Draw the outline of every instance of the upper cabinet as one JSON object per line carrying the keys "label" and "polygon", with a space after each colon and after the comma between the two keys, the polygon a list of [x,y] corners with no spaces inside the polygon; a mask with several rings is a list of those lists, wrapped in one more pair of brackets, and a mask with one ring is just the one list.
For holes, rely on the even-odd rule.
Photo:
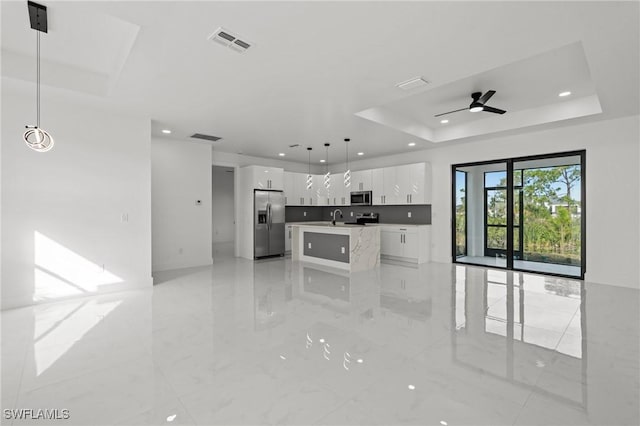
{"label": "upper cabinet", "polygon": [[[285,189],[286,205],[295,206],[308,206],[312,205],[327,206],[350,206],[350,193],[357,191],[372,191],[373,198],[372,205],[390,205],[429,204],[431,200],[431,171],[429,163],[418,163],[406,165],[352,172],[350,188],[344,187],[344,173],[337,172],[330,175],[330,187],[326,188],[324,184],[324,175],[320,174],[312,175],[312,187],[307,189],[307,173],[284,172],[280,173],[281,181],[273,178],[276,173],[270,169],[265,173],[266,168],[260,168],[254,174],[264,178],[255,180],[255,188],[270,189]],[[282,181],[281,188],[275,186]]]}
{"label": "upper cabinet", "polygon": [[429,204],[431,199],[430,166],[428,163],[418,163],[393,167],[382,168],[372,170],[372,180],[373,205],[394,204],[398,205],[407,204]]}
{"label": "upper cabinet", "polygon": [[364,170],[362,171],[355,171],[351,173],[351,184],[349,192],[362,191],[372,191],[372,174],[373,170]]}
{"label": "upper cabinet", "polygon": [[284,190],[284,170],[281,168],[258,166],[248,166],[243,168],[247,173],[246,175],[249,180],[248,181],[254,189]]}

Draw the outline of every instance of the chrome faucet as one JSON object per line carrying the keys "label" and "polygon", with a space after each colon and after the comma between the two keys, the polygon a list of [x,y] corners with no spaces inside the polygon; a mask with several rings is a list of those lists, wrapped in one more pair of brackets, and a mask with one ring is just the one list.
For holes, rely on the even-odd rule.
{"label": "chrome faucet", "polygon": [[335,209],[332,214],[332,225],[334,225],[335,227],[336,222],[336,218],[335,216],[338,211],[340,214],[340,218],[343,218],[343,214],[341,210],[339,209]]}

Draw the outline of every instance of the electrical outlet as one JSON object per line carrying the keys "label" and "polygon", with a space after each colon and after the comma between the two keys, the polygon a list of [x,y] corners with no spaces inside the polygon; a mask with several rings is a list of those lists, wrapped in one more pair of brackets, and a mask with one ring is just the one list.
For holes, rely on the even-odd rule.
{"label": "electrical outlet", "polygon": [[312,248],[312,244],[310,243],[308,243],[308,249],[311,249]]}
{"label": "electrical outlet", "polygon": [[350,216],[353,217],[354,213],[352,212],[354,211],[350,212]]}
{"label": "electrical outlet", "polygon": [[122,213],[121,216],[121,222],[123,223],[128,222],[128,213]]}
{"label": "electrical outlet", "polygon": [[409,210],[408,214],[408,218],[411,218],[412,216],[412,214]]}
{"label": "electrical outlet", "polygon": [[305,217],[307,216],[307,212],[305,210],[303,213],[304,218]]}
{"label": "electrical outlet", "polygon": [[345,247],[341,247],[341,253],[344,254],[345,254]]}

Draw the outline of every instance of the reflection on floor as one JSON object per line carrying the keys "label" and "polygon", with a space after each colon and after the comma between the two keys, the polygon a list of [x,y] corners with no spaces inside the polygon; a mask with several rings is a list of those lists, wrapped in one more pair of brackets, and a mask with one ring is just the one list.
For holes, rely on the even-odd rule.
{"label": "reflection on floor", "polygon": [[635,424],[639,423],[639,291],[615,287],[462,265],[428,264],[418,266],[382,264],[378,269],[352,274],[278,258],[256,263],[219,254],[212,266],[167,273],[152,290],[106,295],[2,312],[2,408],[69,408],[71,417],[65,424],[213,424],[380,425]]}
{"label": "reflection on floor", "polygon": [[[574,266],[528,261],[518,260],[514,260],[514,268],[519,269],[536,272],[557,274],[571,276],[580,277],[580,267]],[[458,261],[466,263],[477,264],[475,265],[506,267],[506,258],[502,257],[478,256],[480,257],[468,256],[458,257]]]}

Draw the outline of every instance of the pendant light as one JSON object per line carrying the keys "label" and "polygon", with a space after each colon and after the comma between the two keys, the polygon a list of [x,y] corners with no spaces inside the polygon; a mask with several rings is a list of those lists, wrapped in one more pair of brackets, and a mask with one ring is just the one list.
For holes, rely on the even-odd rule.
{"label": "pendant light", "polygon": [[37,108],[36,106],[37,116],[36,125],[26,125],[27,129],[23,135],[23,139],[28,146],[35,151],[40,152],[48,152],[54,145],[54,139],[49,133],[40,127],[40,32],[48,33],[47,22],[47,7],[39,4],[29,1],[28,6],[31,28],[37,31],[37,43],[36,50],[37,56],[36,79],[36,98]]}
{"label": "pendant light", "polygon": [[311,152],[312,148],[311,147],[307,147],[308,153],[308,173],[306,179],[306,186],[307,190],[311,189],[313,185],[313,177],[311,174]]}
{"label": "pendant light", "polygon": [[328,154],[328,150],[330,145],[329,143],[325,143],[324,145],[326,149],[326,159],[325,163],[326,169],[326,173],[324,176],[324,185],[326,189],[329,189],[331,185],[331,178],[329,170]]}
{"label": "pendant light", "polygon": [[346,154],[346,170],[344,174],[344,187],[349,188],[351,184],[351,172],[349,166],[348,148],[348,144],[350,141],[350,139],[345,137],[344,142],[345,140]]}

